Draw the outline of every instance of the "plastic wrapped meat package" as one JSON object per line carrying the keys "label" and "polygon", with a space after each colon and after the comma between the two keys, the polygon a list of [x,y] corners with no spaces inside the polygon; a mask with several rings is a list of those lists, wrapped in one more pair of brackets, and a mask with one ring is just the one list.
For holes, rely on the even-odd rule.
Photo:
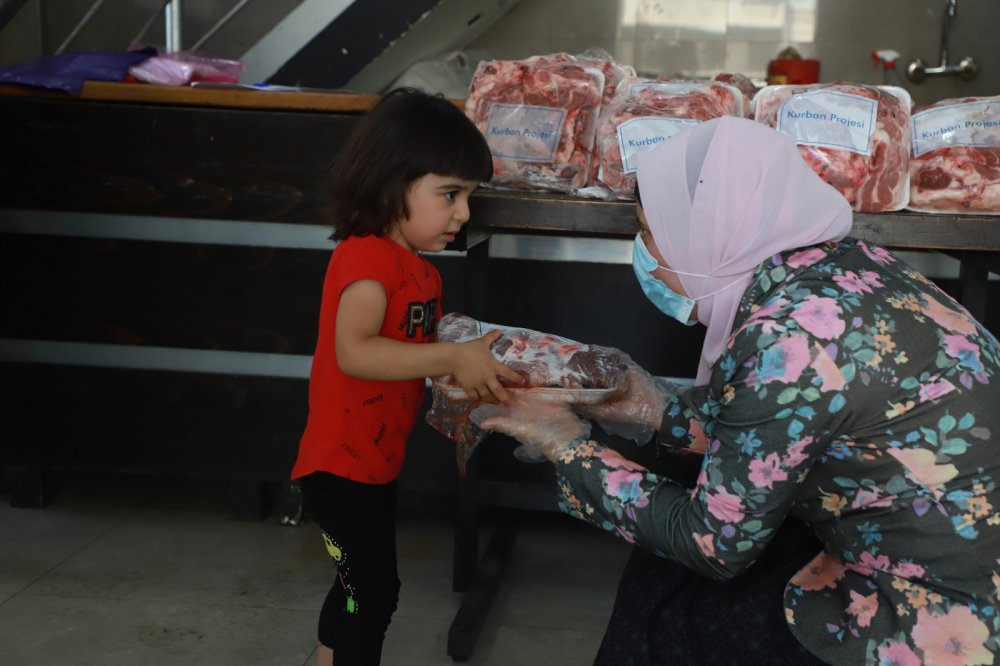
{"label": "plastic wrapped meat package", "polygon": [[605,84],[604,72],[590,59],[580,59],[568,54],[559,53],[514,61],[481,61],[473,77],[465,107],[466,114],[485,136],[493,155],[494,173],[491,185],[516,189],[552,190],[570,193],[586,186],[589,178],[594,136]]}
{"label": "plastic wrapped meat package", "polygon": [[745,117],[752,118],[753,112],[752,101],[759,89],[752,81],[749,77],[741,73],[733,72],[723,72],[715,75],[712,80],[713,82],[724,83],[732,86],[738,89],[742,95],[743,99],[743,108]]}
{"label": "plastic wrapped meat package", "polygon": [[[701,90],[715,99],[716,103],[724,115],[740,117],[749,117],[749,110],[746,106],[746,97],[739,87],[732,83],[714,80],[710,81],[695,81],[683,79],[673,79],[666,77],[661,77],[656,83]],[[628,87],[635,89],[635,82],[628,82]]]}
{"label": "plastic wrapped meat package", "polygon": [[842,193],[856,212],[885,212],[901,210],[907,206],[910,194],[909,165],[911,130],[910,111],[912,104],[907,90],[892,86],[872,86],[842,82],[826,84],[766,86],[754,97],[755,119],[776,128],[795,140],[804,159],[822,179]]}
{"label": "plastic wrapped meat package", "polygon": [[[600,68],[605,78],[601,107],[598,118],[611,103],[620,83],[625,80],[636,78],[637,74],[633,67],[615,61],[609,53],[599,49],[589,49],[576,57],[580,60]],[[595,137],[591,160],[590,174],[588,178],[588,187],[598,185],[598,174],[600,166],[599,151]],[[582,194],[598,194],[587,191]]]}
{"label": "plastic wrapped meat package", "polygon": [[604,76],[604,87],[602,91],[602,105],[609,103],[615,94],[620,82],[626,79],[636,77],[636,71],[632,66],[618,62],[608,53],[600,49],[589,49],[575,57],[583,64],[599,68]]}
{"label": "plastic wrapped meat package", "polygon": [[913,135],[913,149],[910,164],[910,194],[909,209],[923,212],[1000,215],[1000,96],[941,100],[929,106],[918,108],[912,117]]}
{"label": "plastic wrapped meat package", "polygon": [[[524,380],[523,384],[512,387],[503,382],[508,391],[522,394],[538,400],[571,403],[597,404],[624,391],[627,385],[628,357],[617,349],[585,344],[529,329],[488,324],[459,313],[449,313],[438,322],[438,341],[463,342],[478,338],[492,330],[500,330],[502,334],[492,345],[491,350],[495,357],[516,371]],[[478,444],[489,434],[470,421],[469,414],[480,402],[471,400],[449,374],[432,380],[432,403],[425,419],[429,424],[456,444],[456,459],[460,473],[464,476],[467,463]]]}
{"label": "plastic wrapped meat package", "polygon": [[743,97],[739,90],[727,84],[655,81],[632,78],[622,81],[611,103],[603,108],[598,126],[595,151],[598,156],[599,168],[595,185],[607,187],[618,198],[628,198],[633,195],[636,179],[635,173],[639,155],[695,124],[724,115],[744,116]]}

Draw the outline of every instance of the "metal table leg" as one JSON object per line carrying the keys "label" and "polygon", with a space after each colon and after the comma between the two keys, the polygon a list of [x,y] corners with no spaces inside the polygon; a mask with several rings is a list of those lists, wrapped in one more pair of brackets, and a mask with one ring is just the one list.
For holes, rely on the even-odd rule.
{"label": "metal table leg", "polygon": [[[481,500],[478,455],[474,454],[467,464],[467,476],[459,480],[456,496],[456,507],[453,574],[453,589],[464,593],[464,600],[449,629],[447,651],[453,660],[461,662],[469,658],[484,624],[514,546],[515,534],[513,526],[502,526],[495,530],[481,560],[479,558],[479,512]],[[489,252],[489,237],[475,237],[474,232],[467,230],[465,272],[465,310],[468,315],[481,320],[487,319],[486,301]]]}

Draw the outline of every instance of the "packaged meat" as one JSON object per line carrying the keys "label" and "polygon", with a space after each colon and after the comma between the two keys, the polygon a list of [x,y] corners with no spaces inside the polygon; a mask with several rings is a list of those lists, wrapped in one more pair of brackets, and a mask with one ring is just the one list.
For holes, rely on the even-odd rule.
{"label": "packaged meat", "polygon": [[628,79],[621,83],[613,101],[602,110],[597,132],[596,145],[599,167],[595,184],[605,186],[621,199],[633,196],[636,179],[635,174],[638,156],[687,128],[700,122],[724,115],[742,115],[742,97],[738,90],[725,84],[710,84],[687,82],[671,82]]}
{"label": "packaged meat", "polygon": [[604,87],[602,93],[602,105],[610,103],[620,82],[626,79],[636,77],[636,71],[632,66],[617,62],[610,54],[603,50],[594,48],[586,51],[575,57],[582,63],[599,68],[604,76]]}
{"label": "packaged meat", "polygon": [[518,189],[552,190],[570,193],[587,185],[597,121],[606,80],[601,68],[568,54],[560,53],[515,61],[486,60],[479,64],[471,84],[465,108],[466,113],[488,140],[494,163],[493,185]]}
{"label": "packaged meat", "polygon": [[771,126],[794,138],[803,157],[819,176],[843,194],[855,210],[861,212],[888,212],[905,208],[909,200],[909,160],[911,129],[910,118],[911,101],[907,90],[892,86],[873,86],[842,82],[823,84],[766,86],[754,97],[755,119]]}
{"label": "packaged meat", "polygon": [[[611,55],[602,49],[591,48],[577,56],[581,61],[600,68],[605,78],[601,107],[602,110],[610,105],[620,82],[624,80],[636,77],[636,70],[630,65],[626,65],[615,61]],[[596,186],[600,163],[596,140],[591,159],[590,174],[588,178],[588,186]]]}
{"label": "packaged meat", "polygon": [[1000,96],[946,99],[918,109],[912,116],[913,137],[910,164],[910,194],[909,209],[924,212],[939,212],[1000,215]]}
{"label": "packaged meat", "polygon": [[726,72],[717,74],[713,77],[712,81],[731,85],[739,90],[743,98],[743,103],[744,117],[753,118],[752,101],[759,89],[752,81],[749,77],[741,73],[732,73]]}
{"label": "packaged meat", "polygon": [[[491,330],[499,330],[503,333],[490,348],[496,358],[515,370],[525,380],[521,385],[511,386],[504,380],[507,390],[540,400],[593,404],[607,399],[624,390],[627,383],[628,357],[617,349],[579,343],[565,338],[532,330],[488,324],[459,313],[449,313],[439,321],[437,331],[438,341],[463,342],[479,338]],[[432,380],[432,405],[425,418],[430,425],[456,443],[456,457],[460,473],[465,474],[466,464],[477,446],[488,434],[469,420],[469,413],[481,403],[469,399],[449,374]]]}
{"label": "packaged meat", "polygon": [[[664,76],[655,82],[630,81],[627,85],[629,91],[633,92],[640,86],[647,86],[651,83],[664,84],[680,89],[699,89],[715,98],[725,115],[744,117],[749,117],[749,110],[744,103],[745,97],[741,90],[734,84],[718,80],[706,81],[699,81],[680,78],[672,78]],[[620,85],[620,90],[625,87]]]}

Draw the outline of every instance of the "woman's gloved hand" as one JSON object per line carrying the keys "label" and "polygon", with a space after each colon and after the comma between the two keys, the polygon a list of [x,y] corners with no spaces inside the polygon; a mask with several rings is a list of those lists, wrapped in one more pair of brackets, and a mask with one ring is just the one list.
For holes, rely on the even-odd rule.
{"label": "woman's gloved hand", "polygon": [[[645,432],[645,438],[642,443],[655,431],[659,430],[667,402],[668,388],[666,383],[658,380],[629,358],[627,376],[627,386],[623,393],[605,402],[593,405],[575,405],[576,411],[585,417],[599,422],[606,431],[619,435],[620,428],[614,428],[614,424],[630,426]],[[605,424],[613,426],[608,428]]]}
{"label": "woman's gloved hand", "polygon": [[576,416],[567,404],[538,401],[524,396],[514,396],[504,405],[488,404],[478,407],[471,412],[470,417],[475,424],[484,429],[503,433],[523,443],[514,453],[521,461],[536,462],[545,459],[554,462],[568,445],[576,439],[589,436],[591,428],[590,424]]}

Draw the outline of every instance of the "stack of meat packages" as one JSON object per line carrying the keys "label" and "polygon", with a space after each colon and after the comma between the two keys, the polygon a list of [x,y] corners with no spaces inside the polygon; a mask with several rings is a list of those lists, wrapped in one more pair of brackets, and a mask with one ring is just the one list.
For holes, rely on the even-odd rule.
{"label": "stack of meat packages", "polygon": [[480,63],[471,83],[465,109],[467,115],[485,136],[490,147],[494,163],[493,185],[518,189],[542,189],[571,193],[586,186],[590,175],[594,136],[606,83],[605,71],[612,72],[613,68],[597,59],[558,53],[515,61],[492,60]]}
{"label": "stack of meat packages", "polygon": [[794,138],[804,159],[822,179],[840,191],[858,212],[881,212],[896,211],[906,207],[910,198],[909,165],[911,133],[910,98],[905,89],[889,86],[872,86],[842,82],[826,84],[767,86],[754,97],[755,118]]}
{"label": "stack of meat packages", "polygon": [[934,104],[916,109],[912,117],[913,133],[913,148],[910,165],[910,198],[908,208],[917,211],[1000,215],[1000,96],[941,100]]}
{"label": "stack of meat packages", "polygon": [[725,115],[745,116],[745,96],[736,86],[721,82],[691,82],[629,78],[620,82],[611,101],[602,109],[597,131],[594,159],[597,165],[591,185],[608,188],[618,198],[630,198],[634,191],[638,156],[694,124]]}
{"label": "stack of meat packages", "polygon": [[841,82],[804,85],[776,85],[758,89],[746,75],[720,72],[711,81],[655,80],[637,78],[634,68],[617,62],[607,52],[595,51],[576,56],[560,53],[513,61],[480,62],[470,88],[465,111],[487,138],[494,160],[493,186],[621,198],[633,197],[638,156],[694,124],[725,115],[753,118],[794,138],[805,161],[821,178],[843,194],[855,211],[873,213],[904,210],[1000,215],[1000,96],[942,100],[911,113],[912,102],[905,88]]}
{"label": "stack of meat packages", "polygon": [[712,82],[687,82],[637,79],[634,68],[617,62],[605,51],[589,51],[577,56],[561,53],[510,61],[496,60],[481,62],[473,78],[464,109],[486,138],[494,159],[494,176],[490,184],[497,187],[605,196],[632,197],[635,181],[635,157],[692,124],[725,114],[747,116],[755,87],[747,77],[739,74],[720,74]]}

